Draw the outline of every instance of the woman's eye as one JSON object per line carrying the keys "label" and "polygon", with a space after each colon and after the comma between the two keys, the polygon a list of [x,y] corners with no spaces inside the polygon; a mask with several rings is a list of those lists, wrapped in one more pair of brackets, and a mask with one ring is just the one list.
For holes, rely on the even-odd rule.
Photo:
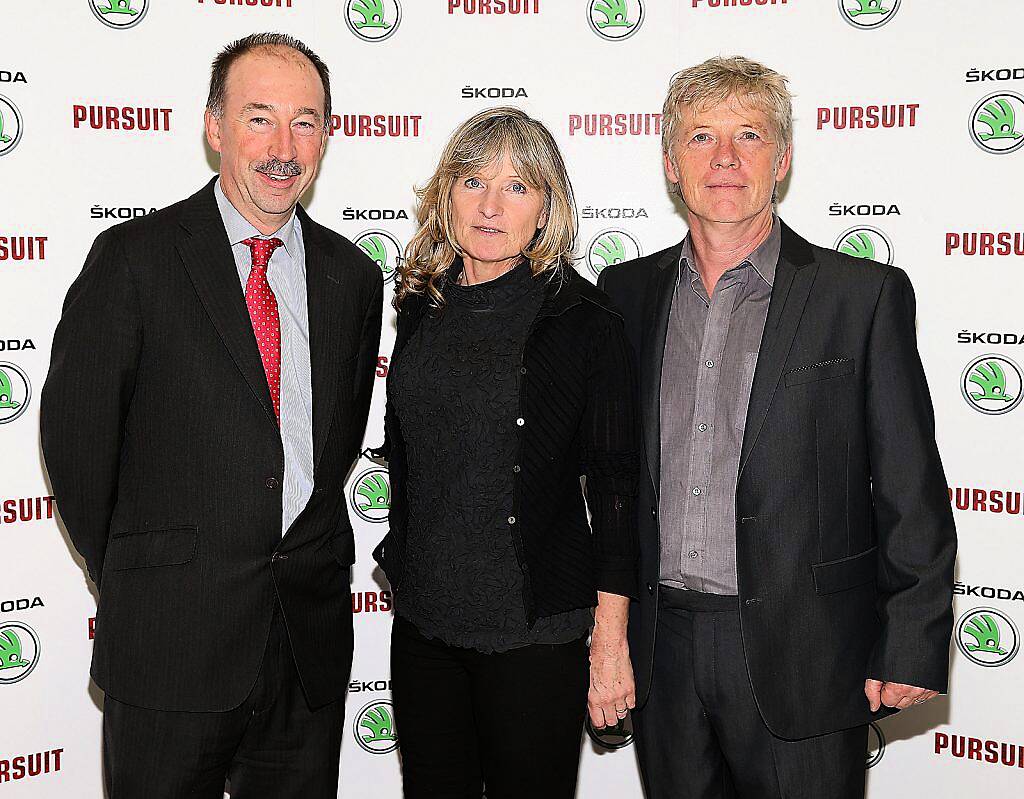
{"label": "woman's eye", "polygon": [[476,177],[470,177],[465,182],[465,186],[469,188],[478,188],[482,186],[482,184]]}
{"label": "woman's eye", "polygon": [[520,183],[512,183],[511,188],[514,192],[524,194],[528,191],[525,185]]}

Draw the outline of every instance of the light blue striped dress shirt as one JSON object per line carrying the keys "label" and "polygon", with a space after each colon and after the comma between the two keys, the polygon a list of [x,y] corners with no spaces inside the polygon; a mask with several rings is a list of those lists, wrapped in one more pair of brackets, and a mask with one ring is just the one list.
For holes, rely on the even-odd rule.
{"label": "light blue striped dress shirt", "polygon": [[267,278],[278,304],[281,329],[281,367],[280,428],[285,460],[282,503],[282,536],[307,504],[313,490],[312,397],[304,246],[300,222],[295,213],[280,229],[270,236],[264,236],[238,212],[225,195],[219,180],[215,185],[215,195],[232,250],[243,293],[251,270],[251,252],[244,240],[252,237],[281,239],[285,245],[275,250],[268,265]]}

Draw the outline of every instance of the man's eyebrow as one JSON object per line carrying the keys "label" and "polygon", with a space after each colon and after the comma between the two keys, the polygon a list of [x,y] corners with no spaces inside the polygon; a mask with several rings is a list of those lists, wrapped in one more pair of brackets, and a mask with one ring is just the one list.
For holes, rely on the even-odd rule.
{"label": "man's eyebrow", "polygon": [[241,110],[243,114],[253,110],[268,111],[275,111],[276,107],[275,106],[263,103],[256,103],[253,102],[245,104]]}
{"label": "man's eyebrow", "polygon": [[311,115],[320,120],[321,113],[315,109],[307,107],[297,108],[295,114],[296,116]]}

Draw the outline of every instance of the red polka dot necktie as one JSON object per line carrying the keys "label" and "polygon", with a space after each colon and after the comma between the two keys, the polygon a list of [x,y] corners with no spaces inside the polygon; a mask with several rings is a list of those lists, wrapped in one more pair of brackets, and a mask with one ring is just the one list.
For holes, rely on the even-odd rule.
{"label": "red polka dot necktie", "polygon": [[265,239],[250,238],[243,241],[251,250],[252,267],[246,286],[245,297],[271,395],[276,418],[280,424],[280,375],[281,367],[280,322],[277,300],[267,280],[267,268],[273,252],[284,243],[278,238]]}

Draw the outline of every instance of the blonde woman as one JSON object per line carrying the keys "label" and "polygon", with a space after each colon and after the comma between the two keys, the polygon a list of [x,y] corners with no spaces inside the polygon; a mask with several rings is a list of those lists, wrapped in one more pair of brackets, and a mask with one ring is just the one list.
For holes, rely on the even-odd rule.
{"label": "blonde woman", "polygon": [[[595,727],[615,724],[633,705],[633,677],[625,638],[629,597],[635,596],[637,550],[633,502],[639,466],[633,366],[621,318],[602,293],[576,273],[570,262],[577,226],[572,191],[561,155],[548,129],[516,108],[494,108],[479,113],[457,128],[419,197],[419,231],[408,245],[394,301],[399,325],[387,392],[386,436],[392,491],[390,532],[375,553],[394,589],[396,617],[392,636],[392,683],[406,797],[481,797],[567,797],[574,797],[583,721],[588,708]],[[586,504],[579,480],[586,476]]]}

